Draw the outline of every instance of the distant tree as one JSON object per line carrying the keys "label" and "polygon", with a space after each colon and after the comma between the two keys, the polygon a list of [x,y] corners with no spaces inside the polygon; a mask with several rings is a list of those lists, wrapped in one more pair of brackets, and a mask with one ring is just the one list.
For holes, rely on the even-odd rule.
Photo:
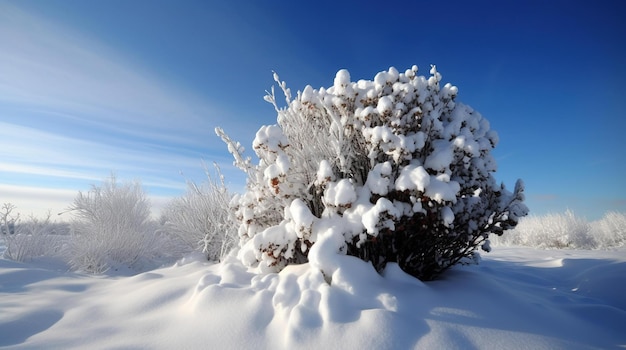
{"label": "distant tree", "polygon": [[276,125],[263,126],[257,133],[252,146],[260,161],[255,165],[243,155],[243,147],[229,138],[220,128],[216,129],[234,156],[236,165],[248,174],[247,191],[232,202],[239,228],[241,250],[239,256],[245,263],[276,271],[288,264],[306,262],[311,249],[322,236],[339,243],[329,246],[338,253],[353,255],[370,262],[380,271],[390,262],[396,262],[404,271],[424,280],[432,279],[456,263],[473,260],[477,247],[489,251],[489,233],[498,235],[516,226],[519,218],[527,214],[521,181],[517,182],[512,193],[491,176],[497,166],[490,152],[498,142],[497,135],[479,113],[456,100],[458,89],[450,84],[440,85],[441,76],[433,65],[428,78],[417,75],[418,68],[414,66],[401,74],[394,68],[378,73],[373,80],[352,81],[347,70],[339,70],[331,87],[317,89],[307,86],[294,97],[284,82],[274,75],[286,98],[287,107],[279,107],[273,89],[266,97],[278,114]]}

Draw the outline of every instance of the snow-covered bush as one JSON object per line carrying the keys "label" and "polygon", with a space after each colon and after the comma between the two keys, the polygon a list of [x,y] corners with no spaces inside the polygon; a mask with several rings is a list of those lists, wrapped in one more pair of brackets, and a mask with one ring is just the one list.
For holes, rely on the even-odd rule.
{"label": "snow-covered bush", "polygon": [[522,219],[517,227],[505,236],[495,238],[493,242],[497,245],[513,245],[528,246],[542,248],[580,248],[587,249],[592,248],[596,245],[590,233],[590,224],[585,220],[579,217],[575,216],[573,212],[569,210],[562,214],[550,214],[543,216],[530,216]]}
{"label": "snow-covered bush", "polygon": [[285,95],[287,107],[279,108],[273,88],[266,98],[278,112],[277,124],[261,127],[252,144],[259,161],[256,165],[243,155],[243,147],[229,138],[221,129],[215,129],[235,158],[235,164],[248,174],[247,191],[233,200],[233,209],[239,223],[240,249],[239,256],[247,265],[259,265],[262,269],[278,270],[288,264],[310,261],[328,276],[332,273],[322,261],[329,252],[356,256],[371,262],[379,272],[390,262],[397,262],[403,270],[421,279],[431,279],[454,264],[473,258],[477,247],[489,250],[489,233],[500,235],[517,224],[519,218],[528,213],[523,201],[523,186],[520,180],[511,193],[491,177],[497,165],[490,153],[499,139],[482,115],[456,100],[458,89],[450,84],[440,85],[441,76],[433,65],[429,77],[417,76],[417,66],[400,73],[394,68],[378,73],[373,80],[352,81],[347,70],[338,71],[332,87],[315,89],[308,85],[294,96],[275,73],[274,78]]}
{"label": "snow-covered bush", "polygon": [[229,203],[232,198],[225,185],[222,173],[216,167],[218,180],[211,176],[205,167],[205,171],[208,181],[200,185],[189,181],[187,191],[184,196],[176,198],[169,203],[162,214],[162,220],[165,232],[175,236],[182,246],[183,253],[195,250],[202,250],[207,256],[209,260],[218,260],[231,250],[237,246],[237,228],[234,221],[230,219]]}
{"label": "snow-covered bush", "polygon": [[612,211],[606,213],[600,220],[596,221],[591,224],[591,231],[593,236],[597,242],[597,246],[601,248],[615,247],[624,246],[626,243],[626,213]]}
{"label": "snow-covered bush", "polygon": [[138,182],[118,184],[114,175],[103,182],[102,186],[93,186],[88,193],[79,192],[70,209],[75,217],[71,222],[71,230],[72,238],[68,244],[66,252],[70,266],[77,270],[95,273],[100,273],[112,268],[135,268],[137,263],[144,259],[149,259],[155,256],[163,248],[160,236],[156,234],[157,229],[156,223],[150,220],[150,204],[141,186]]}
{"label": "snow-covered bush", "polygon": [[2,255],[5,258],[22,262],[45,256],[51,257],[56,256],[67,237],[67,230],[64,224],[51,222],[51,214],[49,213],[43,218],[38,218],[33,215],[29,216],[25,220],[21,219],[19,214],[12,215],[12,212],[16,207],[11,204],[5,203],[0,214],[0,225],[6,233],[1,235],[5,245],[5,249]]}

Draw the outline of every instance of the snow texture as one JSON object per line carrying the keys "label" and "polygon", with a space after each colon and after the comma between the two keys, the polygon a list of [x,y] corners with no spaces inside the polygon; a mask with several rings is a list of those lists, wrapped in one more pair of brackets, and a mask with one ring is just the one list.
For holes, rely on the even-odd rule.
{"label": "snow texture", "polygon": [[[200,254],[189,256],[170,266],[128,277],[112,275],[98,277],[71,272],[51,261],[36,260],[27,264],[0,259],[0,349],[7,349],[201,349],[209,347],[223,349],[516,349],[610,349],[626,347],[626,251],[539,250],[527,248],[501,248],[485,257],[480,266],[456,267],[443,279],[424,283],[404,273],[394,264],[389,264],[381,276],[370,265],[356,258],[336,254],[323,258],[326,274],[312,263],[288,266],[279,273],[257,275],[231,256],[219,264],[210,263]],[[335,249],[341,246],[343,238],[324,240]]]}

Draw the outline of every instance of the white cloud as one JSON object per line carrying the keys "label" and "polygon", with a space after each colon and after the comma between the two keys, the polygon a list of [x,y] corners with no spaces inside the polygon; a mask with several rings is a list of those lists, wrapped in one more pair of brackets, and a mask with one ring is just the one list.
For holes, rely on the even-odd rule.
{"label": "white cloud", "polygon": [[[79,191],[68,189],[55,189],[39,187],[6,185],[0,184],[0,204],[6,203],[10,203],[16,206],[14,214],[20,214],[20,217],[26,218],[32,215],[36,217],[44,217],[50,212],[52,220],[59,219],[63,221],[69,221],[71,218],[71,213],[67,211],[72,204]],[[172,198],[168,196],[148,195],[147,196],[151,204],[152,217],[157,218]],[[85,191],[90,190],[86,187]]]}
{"label": "white cloud", "polygon": [[49,211],[53,216],[67,209],[71,204],[77,193],[76,191],[65,189],[55,189],[27,186],[20,186],[0,184],[0,193],[2,194],[0,200],[3,203],[10,203],[16,206],[15,212],[19,213],[23,216],[33,215],[37,217],[45,216]]}
{"label": "white cloud", "polygon": [[149,150],[136,149],[132,144],[128,148],[104,143],[99,143],[50,133],[36,129],[0,122],[0,183],[6,183],[10,178],[13,183],[21,176],[36,176],[38,183],[54,183],[58,179],[75,180],[77,190],[88,184],[98,183],[111,172],[117,173],[127,178],[139,178],[144,185],[157,191],[181,192],[185,189],[184,177],[179,174],[184,170],[190,175],[202,172],[200,157],[195,155],[178,154],[172,151],[156,153]]}

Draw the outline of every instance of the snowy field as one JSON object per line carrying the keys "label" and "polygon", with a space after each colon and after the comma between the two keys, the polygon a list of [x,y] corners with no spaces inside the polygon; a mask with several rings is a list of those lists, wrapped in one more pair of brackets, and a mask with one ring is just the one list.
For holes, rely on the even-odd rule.
{"label": "snowy field", "polygon": [[376,349],[600,349],[626,348],[626,248],[607,250],[546,250],[524,247],[497,247],[476,266],[456,266],[437,281],[423,283],[405,274],[394,265],[388,267],[383,277],[377,274],[371,266],[353,257],[339,256],[338,268],[327,283],[321,273],[308,265],[291,266],[279,273],[260,276],[251,273],[232,257],[220,264],[206,262],[201,255],[189,256],[174,265],[130,276],[122,272],[98,276],[69,272],[66,267],[49,260],[36,259],[26,264],[0,259],[0,349],[15,349]]}

